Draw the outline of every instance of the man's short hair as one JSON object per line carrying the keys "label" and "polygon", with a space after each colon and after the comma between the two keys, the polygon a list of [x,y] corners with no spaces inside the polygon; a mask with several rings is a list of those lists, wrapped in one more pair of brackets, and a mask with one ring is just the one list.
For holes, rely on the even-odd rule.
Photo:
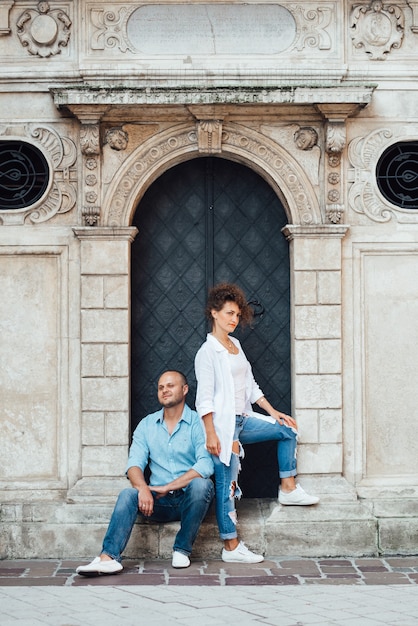
{"label": "man's short hair", "polygon": [[160,379],[163,374],[171,372],[174,373],[178,374],[181,377],[183,386],[186,385],[188,385],[188,382],[186,377],[184,373],[179,370],[175,369],[166,369],[168,370],[164,370],[160,375],[158,380]]}

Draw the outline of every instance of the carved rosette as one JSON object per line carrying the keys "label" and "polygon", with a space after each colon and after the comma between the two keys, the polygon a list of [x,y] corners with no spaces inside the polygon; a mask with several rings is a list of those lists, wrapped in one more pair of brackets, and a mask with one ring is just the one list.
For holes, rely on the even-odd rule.
{"label": "carved rosette", "polygon": [[404,15],[401,9],[397,5],[391,4],[385,5],[380,1],[375,1],[366,6],[358,6],[353,9],[351,16],[351,35],[354,47],[364,51],[371,59],[378,60],[384,60],[392,49],[400,48],[404,34]]}
{"label": "carved rosette", "polygon": [[33,55],[37,55],[44,58],[60,54],[63,47],[67,46],[71,33],[71,21],[68,15],[61,9],[51,9],[48,2],[39,2],[36,9],[28,9],[19,17],[16,24],[17,28],[17,34],[23,46],[27,48],[28,52]]}
{"label": "carved rosette", "polygon": [[[14,223],[24,223],[28,221],[35,223],[45,222],[58,214],[68,213],[76,205],[77,193],[76,148],[74,143],[69,137],[61,137],[54,128],[42,125],[30,124],[25,127],[25,133],[21,138],[26,138],[40,148],[48,159],[52,167],[51,171],[52,181],[47,195],[39,206],[33,208],[1,212],[1,220],[3,224]],[[0,134],[10,136],[13,130],[5,126],[0,129]]]}
{"label": "carved rosette", "polygon": [[[120,226],[129,223],[129,214],[133,209],[139,189],[145,186],[148,180],[153,180],[157,172],[163,171],[169,162],[178,162],[187,154],[199,151],[197,131],[188,125],[182,125],[173,130],[163,132],[157,141],[155,137],[133,153],[124,166],[124,169],[109,188],[104,202],[103,215],[104,223],[109,226]],[[321,223],[321,219],[318,201],[303,170],[293,158],[283,149],[264,137],[234,124],[223,125],[222,136],[222,152],[239,156],[253,163],[255,162],[275,180],[289,201],[293,222],[305,225]]]}
{"label": "carved rosette", "polygon": [[81,150],[83,157],[83,196],[84,200],[82,208],[82,216],[84,225],[89,226],[97,226],[100,219],[100,203],[98,202],[100,195],[100,173],[101,169],[100,164],[100,131],[99,124],[87,123],[81,125],[79,138]]}

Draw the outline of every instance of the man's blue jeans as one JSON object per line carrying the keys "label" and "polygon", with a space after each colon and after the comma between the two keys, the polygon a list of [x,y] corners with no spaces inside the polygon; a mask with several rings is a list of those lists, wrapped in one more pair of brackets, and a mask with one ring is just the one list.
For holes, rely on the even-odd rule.
{"label": "man's blue jeans", "polygon": [[126,546],[129,539],[138,514],[144,519],[154,522],[164,522],[181,521],[180,528],[176,536],[173,549],[187,555],[191,554],[193,544],[203,520],[213,499],[214,493],[214,487],[211,479],[195,478],[182,490],[175,491],[160,498],[154,497],[154,513],[149,517],[142,516],[138,508],[138,490],[132,487],[124,489],[119,495],[105,536],[103,541],[102,552],[120,562],[122,553]]}
{"label": "man's blue jeans", "polygon": [[[242,416],[236,416],[234,441],[239,440],[241,444],[257,443],[267,441],[278,441],[277,452],[279,468],[279,477],[284,478],[297,475],[296,460],[297,432],[284,424],[280,425],[277,421],[273,424],[257,418]],[[237,520],[235,506],[235,499],[239,499],[242,495],[238,483],[238,476],[240,469],[240,456],[234,452],[231,456],[230,465],[226,465],[220,461],[218,456],[212,455],[215,468],[216,502],[216,515],[221,540],[237,538],[236,524]]]}

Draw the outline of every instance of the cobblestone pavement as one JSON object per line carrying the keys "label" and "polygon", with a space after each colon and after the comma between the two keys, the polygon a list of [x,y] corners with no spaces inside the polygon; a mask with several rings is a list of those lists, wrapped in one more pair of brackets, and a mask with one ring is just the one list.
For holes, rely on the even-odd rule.
{"label": "cobblestone pavement", "polygon": [[0,561],[0,586],[74,586],[97,585],[101,586],[140,585],[234,586],[241,585],[251,586],[272,585],[276,586],[293,585],[418,585],[418,556],[374,558],[270,558],[259,564],[251,565],[246,564],[226,563],[220,560],[192,560],[190,568],[177,570],[171,567],[171,562],[167,560],[123,560],[124,570],[120,573],[111,576],[85,577],[75,574],[75,567],[89,560],[18,560]]}
{"label": "cobblestone pavement", "polygon": [[258,565],[226,564],[219,560],[192,560],[191,567],[185,570],[174,570],[169,561],[157,560],[124,560],[125,570],[117,575],[88,578],[75,575],[75,567],[83,561],[57,560],[26,560],[0,561],[0,626],[137,626],[142,623],[152,626],[197,626],[236,626],[250,626],[264,624],[274,626],[418,626],[418,556],[407,557],[310,559],[306,558],[271,558]]}

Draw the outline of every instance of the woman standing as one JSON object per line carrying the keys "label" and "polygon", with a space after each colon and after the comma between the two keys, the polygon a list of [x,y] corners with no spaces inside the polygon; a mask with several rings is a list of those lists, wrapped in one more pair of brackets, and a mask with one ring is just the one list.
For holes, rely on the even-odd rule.
{"label": "woman standing", "polygon": [[[274,440],[278,442],[278,458],[280,483],[279,502],[284,505],[312,505],[318,502],[319,498],[309,495],[295,482],[297,437],[296,422],[292,417],[277,410],[268,402],[254,379],[251,367],[237,339],[228,335],[241,323],[248,323],[252,318],[252,311],[241,289],[233,284],[224,283],[214,287],[210,290],[205,313],[212,324],[212,331],[197,353],[195,360],[195,369],[197,381],[196,408],[204,423],[206,434],[206,445],[214,460],[216,492],[216,515],[221,538],[225,542],[221,558],[227,562],[238,562],[255,563],[263,561],[263,556],[252,552],[237,538],[235,499],[241,497],[238,481],[240,458],[244,457],[242,444]],[[251,404],[256,404],[267,412],[268,416],[253,412]]]}

